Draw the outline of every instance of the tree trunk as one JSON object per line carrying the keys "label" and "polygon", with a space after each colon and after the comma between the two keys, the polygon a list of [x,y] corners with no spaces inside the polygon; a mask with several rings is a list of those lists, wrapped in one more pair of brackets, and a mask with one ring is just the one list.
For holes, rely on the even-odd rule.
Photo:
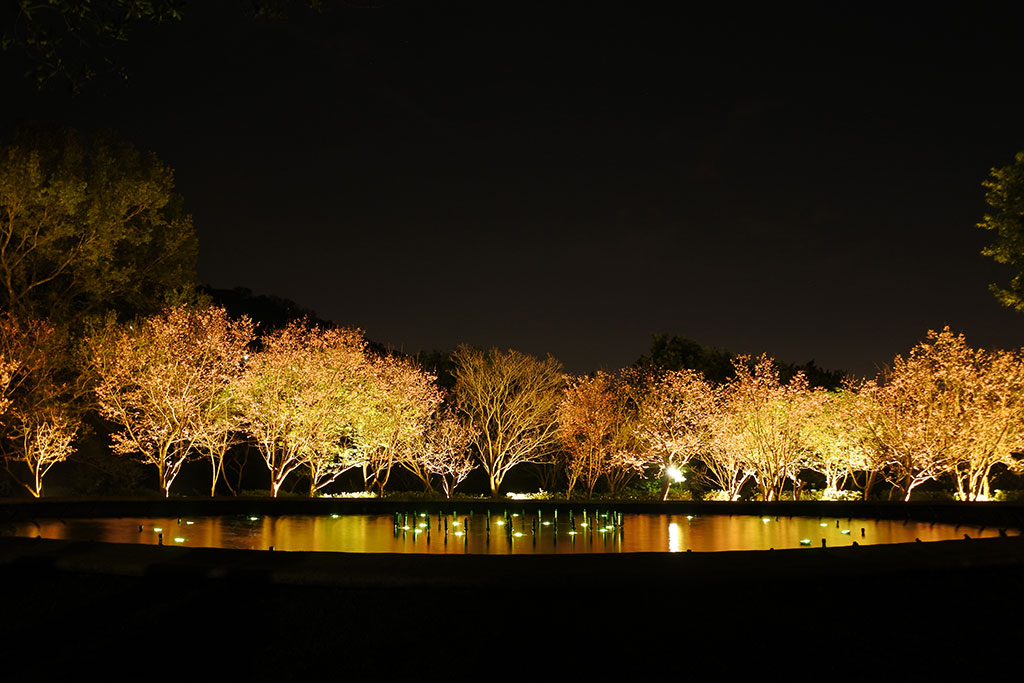
{"label": "tree trunk", "polygon": [[870,470],[867,475],[865,483],[864,492],[864,501],[867,501],[876,479],[876,470]]}

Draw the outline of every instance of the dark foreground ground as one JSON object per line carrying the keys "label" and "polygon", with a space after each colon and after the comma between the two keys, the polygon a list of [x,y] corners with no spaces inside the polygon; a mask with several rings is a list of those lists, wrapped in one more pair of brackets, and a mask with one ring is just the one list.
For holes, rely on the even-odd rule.
{"label": "dark foreground ground", "polygon": [[789,678],[946,680],[957,675],[1017,681],[1024,666],[1024,540],[1015,537],[951,542],[744,553],[532,556],[439,556],[282,553],[103,544],[0,538],[0,578],[4,590],[0,623],[0,680],[98,680],[200,678],[375,680],[496,679],[681,679]]}

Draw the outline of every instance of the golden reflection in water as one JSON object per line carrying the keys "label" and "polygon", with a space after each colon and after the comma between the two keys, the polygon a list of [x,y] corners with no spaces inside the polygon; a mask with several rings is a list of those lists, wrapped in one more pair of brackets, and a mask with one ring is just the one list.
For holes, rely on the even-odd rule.
{"label": "golden reflection in water", "polygon": [[669,552],[679,552],[682,550],[681,543],[681,535],[678,522],[670,522],[668,526],[668,548]]}
{"label": "golden reflection in water", "polygon": [[502,514],[493,511],[488,534],[486,515],[460,516],[458,522],[449,515],[410,515],[226,516],[183,519],[169,518],[69,519],[10,524],[0,528],[1,534],[58,539],[134,543],[261,550],[455,554],[675,552],[784,549],[801,547],[801,539],[808,539],[810,548],[840,546],[959,539],[967,532],[972,538],[997,536],[997,529],[914,522],[818,517],[781,517],[661,515],[624,514],[622,526],[613,525],[610,517],[577,516],[574,525],[563,517],[554,525],[550,514],[539,522],[531,515],[512,517],[506,526]]}

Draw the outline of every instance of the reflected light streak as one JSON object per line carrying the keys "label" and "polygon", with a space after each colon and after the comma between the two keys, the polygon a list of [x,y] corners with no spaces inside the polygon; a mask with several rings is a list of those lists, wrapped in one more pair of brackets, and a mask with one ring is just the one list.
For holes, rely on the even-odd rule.
{"label": "reflected light streak", "polygon": [[682,533],[677,523],[673,522],[668,525],[669,539],[669,552],[682,552]]}

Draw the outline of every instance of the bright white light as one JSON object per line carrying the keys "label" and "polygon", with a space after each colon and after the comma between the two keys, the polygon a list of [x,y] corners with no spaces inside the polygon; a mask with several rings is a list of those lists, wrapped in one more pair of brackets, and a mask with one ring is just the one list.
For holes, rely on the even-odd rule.
{"label": "bright white light", "polygon": [[177,543],[181,543],[185,542],[185,538],[183,537],[175,537],[173,541]]}
{"label": "bright white light", "polygon": [[676,467],[673,466],[666,469],[666,476],[674,482],[677,483],[685,481],[685,477],[683,475]]}

